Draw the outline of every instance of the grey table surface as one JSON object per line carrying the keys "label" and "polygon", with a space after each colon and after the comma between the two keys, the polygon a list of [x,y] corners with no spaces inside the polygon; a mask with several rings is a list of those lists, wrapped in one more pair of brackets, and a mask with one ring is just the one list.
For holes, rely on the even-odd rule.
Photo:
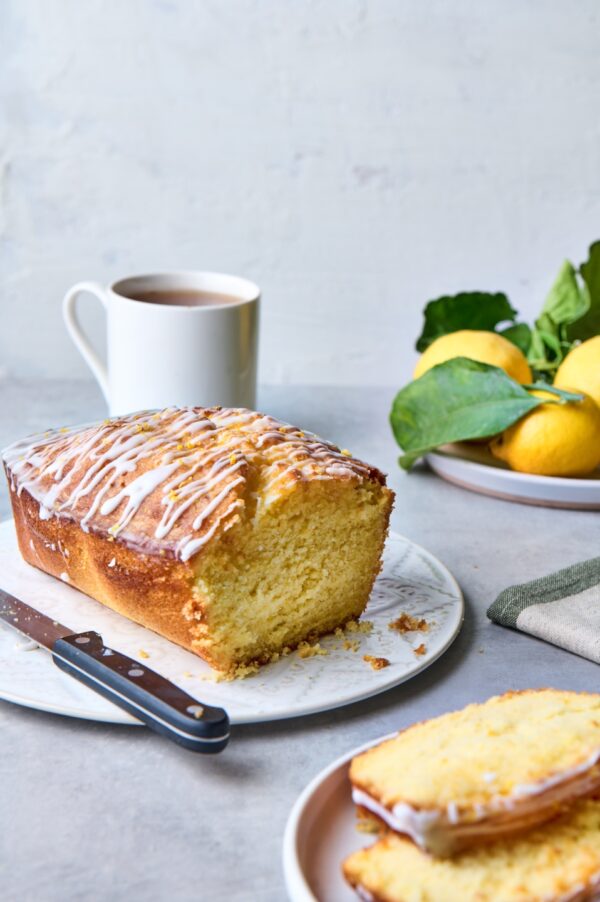
{"label": "grey table surface", "polygon": [[[459,637],[443,657],[420,676],[376,698],[327,713],[282,722],[236,728],[225,754],[202,759],[157,738],[147,730],[77,721],[0,702],[0,896],[4,901],[99,900],[278,902],[286,898],[281,862],[282,835],[290,807],[306,783],[324,766],[353,747],[411,723],[512,688],[552,686],[577,689],[597,689],[597,666],[532,638],[493,625],[486,620],[485,608],[502,588],[598,554],[598,514],[540,509],[482,497],[445,483],[422,467],[407,476],[397,468],[397,451],[386,420],[393,390],[280,386],[261,390],[259,408],[329,437],[386,471],[397,496],[391,527],[430,549],[454,572],[466,597],[466,619]],[[65,425],[106,416],[97,387],[86,381],[20,381],[0,380],[0,444],[50,425]],[[9,516],[8,497],[2,490],[0,516]]]}

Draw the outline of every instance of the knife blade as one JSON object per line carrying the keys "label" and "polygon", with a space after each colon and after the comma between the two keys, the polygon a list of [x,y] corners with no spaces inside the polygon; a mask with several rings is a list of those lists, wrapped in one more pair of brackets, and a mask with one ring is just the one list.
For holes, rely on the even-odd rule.
{"label": "knife blade", "polygon": [[229,718],[222,708],[206,705],[145,665],[105,645],[100,635],[93,631],[76,633],[0,588],[0,619],[10,627],[49,650],[56,665],[61,669],[133,715],[159,734],[190,750],[205,753],[217,753],[226,747],[229,737]]}

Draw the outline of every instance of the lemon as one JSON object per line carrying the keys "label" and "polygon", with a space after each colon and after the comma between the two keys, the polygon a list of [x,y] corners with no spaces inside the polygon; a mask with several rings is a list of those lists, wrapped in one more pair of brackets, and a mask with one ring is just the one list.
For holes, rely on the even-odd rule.
{"label": "lemon", "polygon": [[440,337],[433,342],[420,357],[413,374],[415,379],[419,377],[434,366],[456,357],[464,357],[502,368],[510,376],[520,383],[528,383],[532,381],[532,373],[524,355],[514,344],[499,334],[487,331],[469,330],[461,330]]}
{"label": "lemon", "polygon": [[[514,470],[534,474],[553,476],[583,476],[592,472],[600,463],[600,408],[591,397],[584,395],[584,400],[562,404],[544,404],[536,408],[491,442],[490,447],[494,456],[506,462]],[[556,397],[545,391],[534,391],[535,396],[549,400],[556,400]]]}
{"label": "lemon", "polygon": [[600,334],[584,342],[573,349],[558,368],[554,382],[557,387],[562,388],[568,385],[589,395],[600,405]]}

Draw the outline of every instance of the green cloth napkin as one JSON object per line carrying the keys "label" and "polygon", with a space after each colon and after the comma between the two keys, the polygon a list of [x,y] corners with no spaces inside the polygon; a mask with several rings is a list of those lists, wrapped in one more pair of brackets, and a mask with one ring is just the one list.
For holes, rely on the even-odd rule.
{"label": "green cloth napkin", "polygon": [[600,664],[600,556],[571,566],[537,580],[508,588],[502,592],[488,609],[487,616],[496,623],[528,633]]}

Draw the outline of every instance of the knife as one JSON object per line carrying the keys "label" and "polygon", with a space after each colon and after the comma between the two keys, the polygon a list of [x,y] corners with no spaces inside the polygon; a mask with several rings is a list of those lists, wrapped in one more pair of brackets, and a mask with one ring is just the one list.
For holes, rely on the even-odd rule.
{"label": "knife", "polygon": [[216,753],[224,750],[229,738],[229,721],[227,713],[223,709],[206,705],[189,695],[164,677],[137,661],[104,645],[102,637],[95,631],[76,633],[6,592],[0,589],[0,620],[50,651],[54,663],[61,669],[143,722],[157,733],[190,750],[203,753]]}

